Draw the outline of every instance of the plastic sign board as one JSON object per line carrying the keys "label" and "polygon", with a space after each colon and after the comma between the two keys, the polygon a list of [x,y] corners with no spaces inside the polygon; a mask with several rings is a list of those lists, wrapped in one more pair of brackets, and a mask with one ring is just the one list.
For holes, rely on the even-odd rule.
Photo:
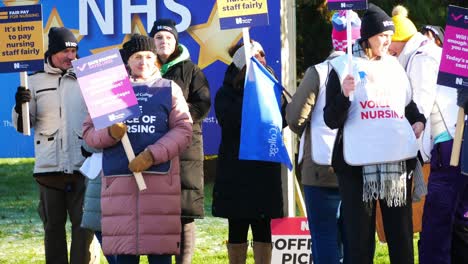
{"label": "plastic sign board", "polygon": [[328,9],[331,10],[358,10],[367,9],[368,4],[366,0],[328,0]]}
{"label": "plastic sign board", "polygon": [[141,112],[139,108],[137,99],[135,95],[126,70],[118,50],[112,49],[107,51],[79,59],[72,62],[74,67],[83,96],[96,129],[101,129],[116,123],[140,116]]}
{"label": "plastic sign board", "polygon": [[468,9],[455,6],[448,6],[448,16],[445,31],[444,42],[437,83],[446,86],[456,88],[468,88]]}
{"label": "plastic sign board", "polygon": [[271,226],[273,247],[272,254],[272,264],[309,264],[313,263],[311,251],[311,238],[309,230],[308,222],[306,217],[292,217],[290,218],[272,219]]}
{"label": "plastic sign board", "polygon": [[18,72],[43,70],[44,64],[43,32],[42,21],[42,9],[41,5],[28,5],[24,6],[0,7],[0,72]]}
{"label": "plastic sign board", "polygon": [[217,5],[219,14],[220,22],[220,26],[222,30],[227,29],[249,27],[268,25],[269,23],[267,0],[244,1],[242,0],[217,0]]}

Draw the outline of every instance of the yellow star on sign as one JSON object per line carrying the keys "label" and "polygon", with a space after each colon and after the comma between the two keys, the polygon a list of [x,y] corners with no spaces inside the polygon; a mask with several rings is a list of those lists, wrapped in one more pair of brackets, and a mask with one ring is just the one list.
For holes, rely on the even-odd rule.
{"label": "yellow star on sign", "polygon": [[[48,44],[48,33],[51,27],[65,27],[63,21],[62,21],[58,12],[56,8],[54,7],[51,12],[50,14],[43,32],[44,36],[44,49],[47,50]],[[69,28],[76,38],[78,42],[83,38],[83,36],[79,34],[79,30],[75,29],[71,29]]]}
{"label": "yellow star on sign", "polygon": [[38,0],[4,0],[3,2],[5,6],[13,6],[30,5],[34,5],[38,3]]}
{"label": "yellow star on sign", "polygon": [[130,31],[133,33],[129,34],[125,35],[125,36],[121,43],[114,45],[107,46],[90,50],[92,54],[96,54],[110,49],[117,48],[117,49],[121,48],[123,44],[129,40],[132,34],[136,34],[147,35],[146,30],[142,22],[140,17],[137,15],[133,15],[131,25],[132,30]]}
{"label": "yellow star on sign", "polygon": [[217,60],[224,62],[226,64],[230,64],[232,60],[228,53],[228,49],[242,38],[242,29],[237,29],[221,30],[216,2],[215,2],[207,23],[197,25],[190,27],[187,31],[200,46],[198,65],[202,70]]}

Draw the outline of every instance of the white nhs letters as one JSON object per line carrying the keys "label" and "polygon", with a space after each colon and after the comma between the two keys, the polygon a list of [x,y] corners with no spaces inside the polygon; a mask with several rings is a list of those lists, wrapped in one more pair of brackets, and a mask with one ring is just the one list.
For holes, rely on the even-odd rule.
{"label": "white nhs letters", "polygon": [[[114,0],[104,0],[104,9],[102,12],[96,3],[96,0],[79,0],[79,27],[80,35],[88,35],[88,11],[91,11],[102,33],[106,35],[114,35],[114,7]],[[131,34],[131,20],[132,14],[139,14],[143,13],[147,14],[147,32],[149,32],[156,18],[156,4],[157,0],[147,0],[146,5],[132,5],[130,0],[121,0],[122,6],[122,14],[117,16],[122,18],[122,34]],[[176,25],[177,32],[183,32],[190,26],[191,20],[191,14],[188,8],[180,4],[175,2],[175,0],[163,0],[164,4],[167,9],[179,15],[182,19],[180,23]]]}

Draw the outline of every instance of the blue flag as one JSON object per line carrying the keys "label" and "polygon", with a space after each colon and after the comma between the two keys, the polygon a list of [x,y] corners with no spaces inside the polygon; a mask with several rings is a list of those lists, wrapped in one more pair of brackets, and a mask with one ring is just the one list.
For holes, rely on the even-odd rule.
{"label": "blue flag", "polygon": [[254,160],[284,163],[291,171],[292,164],[282,138],[282,130],[281,99],[282,87],[267,69],[256,59],[252,56],[245,81],[242,114],[241,133],[239,155],[239,159],[248,160]]}

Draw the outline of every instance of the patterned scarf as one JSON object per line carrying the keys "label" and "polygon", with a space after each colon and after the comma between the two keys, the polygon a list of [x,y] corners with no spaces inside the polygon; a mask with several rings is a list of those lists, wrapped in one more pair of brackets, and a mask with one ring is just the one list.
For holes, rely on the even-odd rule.
{"label": "patterned scarf", "polygon": [[373,200],[384,199],[389,207],[393,206],[397,207],[406,205],[406,179],[407,181],[406,165],[405,161],[363,166],[363,202],[369,203]]}
{"label": "patterned scarf", "polygon": [[[384,199],[389,207],[395,206],[396,207],[406,205],[406,181],[407,177],[406,168],[406,162],[404,161],[397,162],[363,166],[363,201],[369,204],[373,200]],[[368,59],[364,51],[361,46],[357,44],[358,45],[353,45],[353,55],[359,57]]]}

